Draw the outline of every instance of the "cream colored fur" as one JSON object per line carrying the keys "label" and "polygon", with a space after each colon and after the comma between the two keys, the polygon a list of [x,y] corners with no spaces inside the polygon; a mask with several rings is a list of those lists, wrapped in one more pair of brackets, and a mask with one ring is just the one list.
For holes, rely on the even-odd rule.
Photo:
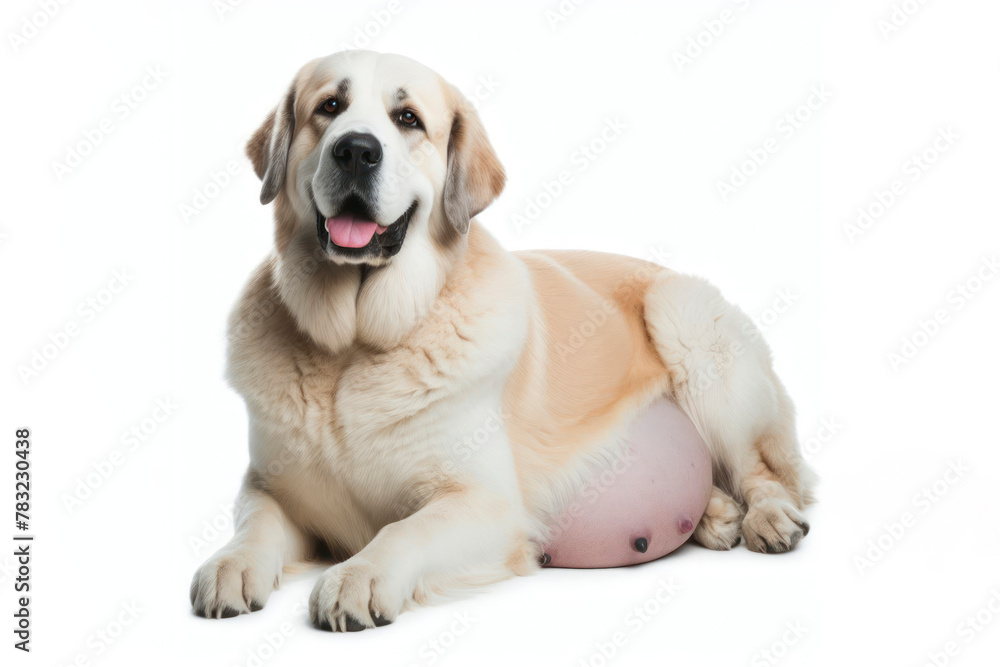
{"label": "cream colored fur", "polygon": [[[472,218],[501,191],[504,174],[474,111],[457,91],[428,69],[398,56],[351,51],[311,62],[299,72],[289,93],[250,142],[248,153],[265,182],[262,199],[275,198],[275,251],[252,276],[231,317],[228,374],[250,413],[250,466],[238,501],[235,538],[196,572],[191,593],[196,611],[213,618],[262,608],[287,566],[327,550],[339,561],[321,576],[310,599],[310,618],[320,627],[343,630],[379,625],[432,595],[534,571],[551,522],[600,465],[613,458],[625,428],[656,396],[670,396],[690,415],[712,451],[716,490],[694,538],[712,549],[729,549],[741,537],[756,552],[792,549],[808,528],[800,512],[809,499],[811,478],[798,453],[792,404],[773,371],[769,351],[749,319],[706,282],[634,259],[600,253],[563,251],[508,253]],[[417,210],[399,255],[368,267],[326,255],[316,243],[315,200],[322,154],[343,131],[361,126],[379,135],[395,178],[382,197],[387,219],[395,218],[414,200]],[[310,112],[349,77],[352,103],[342,115],[327,123]],[[389,115],[402,87],[424,122],[425,131],[399,130]]]}

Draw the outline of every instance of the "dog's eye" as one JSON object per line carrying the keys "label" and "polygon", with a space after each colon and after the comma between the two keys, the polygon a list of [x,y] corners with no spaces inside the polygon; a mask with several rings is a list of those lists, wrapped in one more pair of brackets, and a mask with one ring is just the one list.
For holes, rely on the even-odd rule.
{"label": "dog's eye", "polygon": [[405,109],[398,115],[398,122],[409,127],[419,127],[420,121],[416,114],[411,109]]}
{"label": "dog's eye", "polygon": [[320,112],[331,115],[336,114],[339,110],[339,102],[335,99],[331,98],[324,101],[318,110]]}

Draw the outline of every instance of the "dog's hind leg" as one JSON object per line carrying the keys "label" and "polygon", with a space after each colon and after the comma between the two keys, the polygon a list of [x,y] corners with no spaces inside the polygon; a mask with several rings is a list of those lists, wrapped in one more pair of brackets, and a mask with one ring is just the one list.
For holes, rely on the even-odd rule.
{"label": "dog's hind leg", "polygon": [[801,511],[810,500],[813,475],[802,460],[794,428],[794,406],[773,370],[770,352],[750,317],[724,300],[719,291],[704,280],[669,271],[656,278],[645,299],[645,324],[670,376],[672,397],[693,421],[709,448],[712,456],[715,489],[710,506],[696,530],[695,539],[709,548],[730,548],[736,541],[732,524],[739,521],[733,513],[742,506],[742,535],[748,548],[762,552],[790,551],[809,530]]}

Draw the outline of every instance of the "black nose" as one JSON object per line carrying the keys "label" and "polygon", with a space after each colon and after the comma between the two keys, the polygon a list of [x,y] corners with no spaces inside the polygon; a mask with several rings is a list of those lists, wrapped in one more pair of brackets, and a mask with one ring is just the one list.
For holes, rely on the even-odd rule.
{"label": "black nose", "polygon": [[382,151],[380,143],[377,138],[370,134],[356,133],[351,132],[344,135],[337,140],[333,147],[333,155],[336,162],[342,169],[355,178],[369,175],[378,165],[382,157]]}

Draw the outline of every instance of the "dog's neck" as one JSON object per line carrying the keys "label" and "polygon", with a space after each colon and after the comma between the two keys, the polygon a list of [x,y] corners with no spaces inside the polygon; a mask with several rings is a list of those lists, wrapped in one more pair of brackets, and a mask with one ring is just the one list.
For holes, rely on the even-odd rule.
{"label": "dog's neck", "polygon": [[314,236],[304,234],[278,248],[275,281],[281,298],[295,319],[298,327],[318,345],[336,355],[352,345],[359,344],[381,350],[388,350],[401,344],[412,329],[427,315],[451,271],[466,258],[467,241],[464,237],[444,251],[425,236],[411,235],[402,249],[386,266],[368,266],[335,264],[319,249]]}

